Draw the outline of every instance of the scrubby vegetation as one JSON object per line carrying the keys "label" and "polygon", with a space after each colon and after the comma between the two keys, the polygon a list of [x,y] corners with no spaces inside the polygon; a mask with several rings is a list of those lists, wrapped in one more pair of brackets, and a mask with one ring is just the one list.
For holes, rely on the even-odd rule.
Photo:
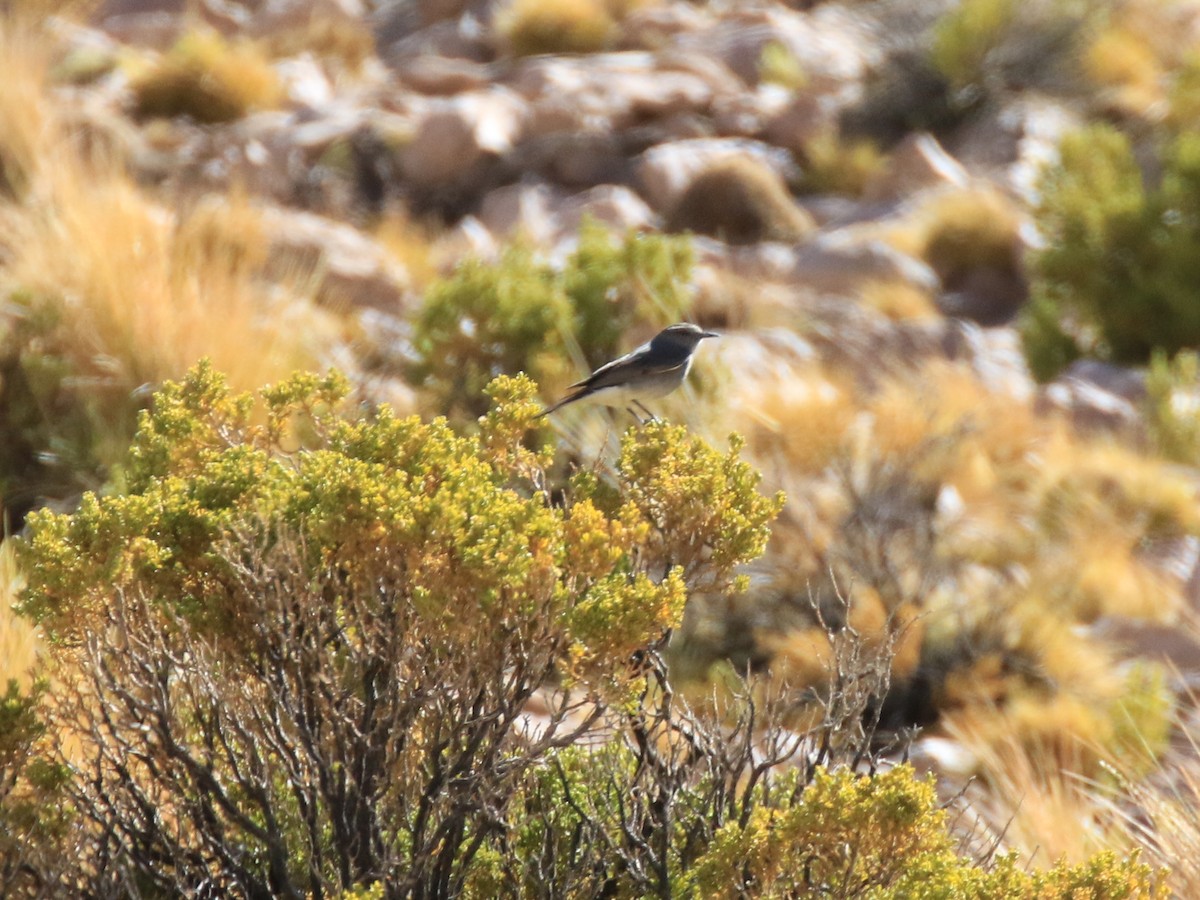
{"label": "scrubby vegetation", "polygon": [[616,356],[623,335],[654,331],[681,318],[689,305],[690,248],[686,240],[656,235],[630,235],[617,242],[601,225],[584,223],[577,248],[559,271],[539,259],[533,249],[519,244],[508,249],[498,266],[471,260],[446,279],[429,286],[413,337],[418,356],[414,376],[429,388],[439,412],[465,412],[476,416],[483,411],[482,388],[499,373],[525,371],[554,394],[576,379],[572,356],[591,369]]}
{"label": "scrubby vegetation", "polygon": [[[1197,362],[1196,0],[1107,3],[695,4],[686,0],[381,4],[233,3],[142,17],[112,2],[16,0],[0,10],[0,489],[0,896],[1106,897],[1200,896],[1200,767],[1191,684],[1200,663]],[[565,385],[680,319],[714,329],[683,389],[652,406],[673,425],[586,410],[536,417]],[[660,148],[729,154],[679,189],[645,162]],[[797,166],[788,184],[765,161],[789,154]]]}
{"label": "scrubby vegetation", "polygon": [[1087,355],[1123,363],[1146,363],[1155,348],[1171,353],[1200,343],[1200,311],[1192,289],[1200,272],[1193,249],[1196,242],[1196,206],[1200,142],[1194,134],[1183,134],[1171,142],[1164,155],[1161,183],[1148,184],[1127,137],[1109,125],[1094,125],[1062,142],[1060,163],[1046,172],[1037,218],[1049,244],[1034,260],[1038,277],[1024,329],[1027,352],[1036,375],[1046,379],[1075,357]]}
{"label": "scrubby vegetation", "polygon": [[[265,417],[204,365],[162,392],[141,422],[126,495],[86,498],[77,513],[33,515],[25,559],[31,579],[21,604],[54,642],[58,688],[53,704],[9,690],[4,758],[31,798],[55,797],[54,807],[4,804],[30,842],[6,850],[17,876],[108,895],[138,889],[320,895],[382,885],[385,895],[653,894],[829,893],[839,896],[907,896],[918,882],[981,897],[1004,891],[1096,890],[1110,897],[1149,896],[1149,868],[1108,858],[1031,877],[1008,860],[992,870],[957,854],[931,785],[903,767],[873,776],[824,766],[872,757],[861,715],[884,682],[867,680],[853,693],[829,696],[815,728],[795,734],[780,727],[780,697],[744,698],[726,713],[694,709],[676,696],[655,645],[678,620],[689,590],[728,590],[737,567],[761,552],[782,500],[761,497],[751,468],[675,427],[656,424],[628,431],[611,481],[586,471],[571,479],[559,504],[549,504],[544,472],[552,449],[530,450],[521,443],[537,407],[528,379],[500,379],[489,388],[493,404],[475,437],[458,436],[445,422],[395,418],[386,407],[365,420],[345,416],[343,380],[301,376],[264,393]],[[73,849],[50,862],[35,855],[52,838]],[[812,748],[812,765],[777,769],[802,747]],[[47,724],[59,740],[32,753]],[[589,738],[602,723],[611,735],[597,746]]]}

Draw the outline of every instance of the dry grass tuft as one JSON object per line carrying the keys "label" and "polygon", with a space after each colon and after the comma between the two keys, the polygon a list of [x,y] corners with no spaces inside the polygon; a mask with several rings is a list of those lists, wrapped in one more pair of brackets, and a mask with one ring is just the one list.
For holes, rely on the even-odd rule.
{"label": "dry grass tuft", "polygon": [[690,231],[713,236],[732,244],[749,244],[767,240],[790,242],[802,240],[816,229],[811,216],[796,204],[782,178],[766,164],[746,156],[735,156],[715,162],[693,180],[678,200],[668,219],[667,229],[674,232]]}
{"label": "dry grass tuft", "polygon": [[845,139],[835,128],[823,132],[806,142],[803,149],[801,188],[804,192],[838,194],[854,197],[862,196],[870,182],[883,171],[888,158],[872,140],[861,138]]}
{"label": "dry grass tuft", "polygon": [[254,110],[273,107],[282,97],[282,89],[267,55],[259,45],[242,40],[230,41],[211,30],[198,30],[187,34],[166,54],[143,70],[134,72],[131,77],[134,114],[140,118],[189,116],[201,123],[217,123],[235,120]]}
{"label": "dry grass tuft", "polygon": [[495,23],[497,32],[513,55],[522,56],[552,53],[590,53],[606,49],[616,36],[618,16],[613,3],[602,0],[512,0],[497,13]]}
{"label": "dry grass tuft", "polygon": [[17,198],[24,192],[46,148],[50,114],[46,101],[46,74],[49,56],[46,44],[36,27],[16,17],[0,14],[0,57],[3,61],[4,72],[0,82],[0,198]]}
{"label": "dry grass tuft", "polygon": [[902,231],[893,236],[893,242],[901,249],[923,259],[933,267],[947,288],[951,288],[973,269],[988,268],[1007,275],[1020,271],[1023,244],[1020,234],[1021,216],[1013,202],[996,190],[989,188],[972,188],[938,193],[926,201]]}
{"label": "dry grass tuft", "polygon": [[390,255],[402,264],[410,279],[414,290],[420,293],[441,274],[436,243],[439,236],[437,227],[430,222],[419,220],[403,209],[391,209],[380,218],[374,229],[374,237]]}
{"label": "dry grass tuft", "polygon": [[863,285],[860,298],[865,305],[894,321],[932,318],[940,315],[933,298],[927,291],[909,283],[877,281]]}
{"label": "dry grass tuft", "polygon": [[4,541],[0,546],[0,690],[11,680],[16,680],[23,689],[29,686],[34,671],[38,663],[41,647],[37,633],[30,623],[16,615],[12,608],[24,586],[24,579],[18,570],[11,543]]}
{"label": "dry grass tuft", "polygon": [[280,321],[304,307],[257,276],[265,244],[253,206],[235,197],[176,213],[149,200],[120,171],[61,168],[36,201],[9,218],[17,240],[3,281],[29,299],[30,314],[51,314],[58,322],[59,349],[76,371],[129,389],[181,376],[197,359],[206,356],[242,390],[275,381],[296,368],[315,363],[309,346],[320,341],[311,321]]}

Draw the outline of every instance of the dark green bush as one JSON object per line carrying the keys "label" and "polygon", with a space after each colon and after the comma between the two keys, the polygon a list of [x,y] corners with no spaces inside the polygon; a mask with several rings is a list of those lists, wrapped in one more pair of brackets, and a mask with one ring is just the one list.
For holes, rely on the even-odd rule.
{"label": "dark green bush", "polygon": [[632,330],[653,331],[681,318],[689,303],[691,252],[687,240],[655,235],[632,235],[615,242],[601,224],[584,222],[577,247],[560,271],[538,260],[530,247],[511,246],[496,265],[470,260],[448,278],[430,287],[415,327],[416,380],[428,387],[438,411],[479,415],[487,408],[483,388],[496,375],[526,372],[553,395],[581,375],[569,362],[573,354],[585,365],[595,367],[617,355],[622,337]]}
{"label": "dark green bush", "polygon": [[1195,288],[1200,282],[1200,256],[1194,251],[1200,239],[1200,134],[1183,134],[1165,151],[1161,184],[1147,183],[1127,138],[1109,125],[1094,125],[1063,140],[1060,161],[1043,176],[1037,222],[1048,244],[1034,259],[1033,301],[1022,322],[1026,353],[1037,376],[1045,380],[1076,356],[1087,355],[1126,364],[1146,363],[1156,348],[1172,354],[1182,348],[1200,346],[1200,305]]}

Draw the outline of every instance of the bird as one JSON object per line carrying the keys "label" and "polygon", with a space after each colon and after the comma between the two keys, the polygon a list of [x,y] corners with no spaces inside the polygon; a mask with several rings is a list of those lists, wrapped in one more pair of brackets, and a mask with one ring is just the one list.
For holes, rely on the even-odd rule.
{"label": "bird", "polygon": [[538,418],[548,415],[570,404],[587,399],[609,406],[626,408],[637,418],[631,407],[635,405],[654,418],[641,401],[661,397],[675,390],[682,384],[690,369],[695,351],[702,340],[720,336],[689,323],[676,323],[665,328],[649,341],[629,353],[598,368],[585,379],[570,386],[566,396],[540,413]]}

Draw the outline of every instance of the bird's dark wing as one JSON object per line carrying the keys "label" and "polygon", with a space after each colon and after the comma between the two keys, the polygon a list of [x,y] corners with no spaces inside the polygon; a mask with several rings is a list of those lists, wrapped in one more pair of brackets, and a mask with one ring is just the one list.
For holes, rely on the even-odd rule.
{"label": "bird's dark wing", "polygon": [[624,384],[647,376],[665,374],[679,370],[687,364],[690,354],[686,352],[664,358],[661,352],[651,363],[650,344],[645,344],[631,352],[598,368],[585,379],[570,386],[571,390],[582,389],[583,394],[604,388]]}
{"label": "bird's dark wing", "polygon": [[664,359],[660,353],[654,361],[650,360],[650,344],[644,344],[633,351],[598,368],[585,379],[570,386],[565,397],[539,414],[538,418],[549,414],[562,407],[605,388],[624,385],[650,376],[670,374],[686,367],[691,353],[685,352],[676,357],[672,355]]}

